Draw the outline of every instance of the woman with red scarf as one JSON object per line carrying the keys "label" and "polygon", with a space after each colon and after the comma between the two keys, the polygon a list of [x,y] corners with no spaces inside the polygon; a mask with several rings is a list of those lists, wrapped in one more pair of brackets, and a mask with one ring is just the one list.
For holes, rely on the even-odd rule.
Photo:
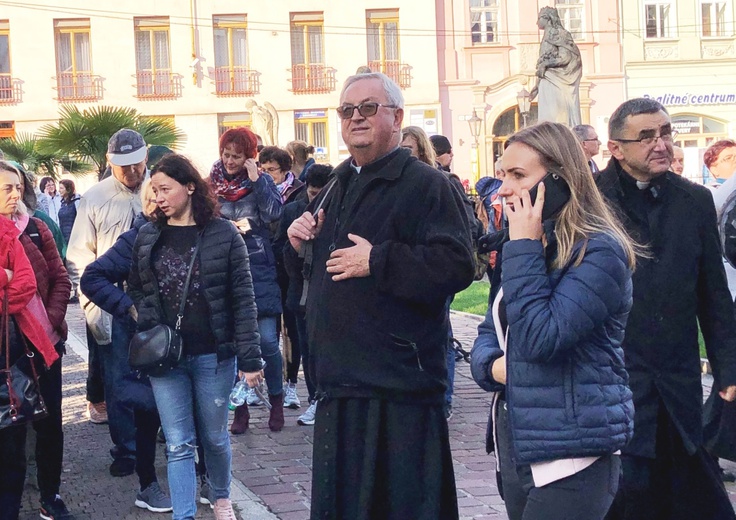
{"label": "woman with red scarf", "polygon": [[[37,292],[36,280],[29,260],[19,239],[20,232],[12,221],[4,216],[0,216],[0,302],[7,292],[10,333],[10,365],[14,364],[24,353],[23,335],[40,360],[47,369],[59,359],[58,354],[43,328],[29,307]],[[26,440],[26,424],[0,429],[0,520],[18,519],[26,472],[25,444]],[[20,203],[22,181],[16,168],[0,160],[0,215],[14,214]],[[0,363],[5,366],[4,355],[0,355]],[[41,370],[41,362],[36,367]]]}
{"label": "woman with red scarf", "polygon": [[[283,210],[281,196],[271,176],[260,171],[255,161],[257,150],[257,138],[248,128],[234,128],[225,132],[220,139],[219,148],[221,158],[212,165],[209,180],[218,198],[222,217],[232,221],[240,231],[247,246],[256,298],[262,357],[266,364],[264,371],[271,408],[268,425],[272,431],[280,431],[284,426],[283,403],[283,360],[279,349],[278,324],[282,308],[280,288],[277,282],[276,262],[271,243],[270,224],[279,220]],[[248,405],[263,404],[256,394],[250,390],[246,404],[236,409],[235,416],[231,429],[232,434],[243,434],[248,427],[250,419]]]}

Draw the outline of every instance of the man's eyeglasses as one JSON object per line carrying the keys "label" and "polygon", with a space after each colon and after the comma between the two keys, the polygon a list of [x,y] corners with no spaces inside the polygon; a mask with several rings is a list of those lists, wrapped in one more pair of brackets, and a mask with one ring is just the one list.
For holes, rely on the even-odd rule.
{"label": "man's eyeglasses", "polygon": [[394,108],[398,108],[397,106],[384,104],[373,102],[365,102],[356,106],[348,104],[338,107],[337,110],[338,116],[342,119],[346,120],[352,118],[355,110],[357,109],[360,115],[366,118],[375,115],[377,112],[379,107]]}
{"label": "man's eyeglasses", "polygon": [[657,139],[661,139],[664,143],[672,143],[676,136],[675,132],[669,131],[670,132],[665,132],[658,135],[653,135],[642,137],[638,139],[634,139],[612,138],[612,140],[617,141],[623,143],[639,143],[645,146],[651,146],[656,143]]}

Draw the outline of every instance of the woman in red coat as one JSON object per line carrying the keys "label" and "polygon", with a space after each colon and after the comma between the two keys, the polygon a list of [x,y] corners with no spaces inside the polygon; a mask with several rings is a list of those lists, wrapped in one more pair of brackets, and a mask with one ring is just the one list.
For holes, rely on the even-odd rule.
{"label": "woman in red coat", "polygon": [[[25,337],[32,348],[39,354],[45,367],[52,367],[59,356],[44,329],[31,310],[31,303],[37,294],[37,285],[33,270],[19,238],[19,231],[9,216],[16,211],[20,204],[21,190],[21,181],[20,176],[15,167],[0,161],[0,268],[0,302],[7,292],[10,318],[10,363],[13,364],[24,352],[21,334]],[[17,519],[23,490],[25,475],[25,447],[26,425],[19,425],[0,429],[0,520]],[[5,361],[4,356],[0,356],[2,364],[4,367]]]}
{"label": "woman in red coat", "polygon": [[[70,297],[71,283],[56,246],[53,235],[47,225],[41,220],[31,216],[21,201],[14,212],[9,212],[12,208],[0,208],[0,215],[13,221],[21,234],[19,238],[33,270],[38,291],[30,303],[30,309],[41,324],[59,356],[63,355],[68,331],[65,316]],[[40,389],[48,410],[48,416],[32,424],[37,434],[35,450],[38,469],[37,478],[41,501],[41,517],[50,519],[71,518],[68,510],[59,495],[62,469],[64,442],[62,426],[62,364],[60,359],[40,376]]]}

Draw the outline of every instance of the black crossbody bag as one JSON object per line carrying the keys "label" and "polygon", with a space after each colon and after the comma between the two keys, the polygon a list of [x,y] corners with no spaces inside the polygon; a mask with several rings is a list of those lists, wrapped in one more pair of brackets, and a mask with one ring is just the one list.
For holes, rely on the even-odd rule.
{"label": "black crossbody bag", "polygon": [[148,330],[139,332],[134,335],[129,345],[128,361],[131,368],[151,376],[162,376],[177,365],[181,360],[183,349],[180,330],[194,266],[202,238],[202,233],[200,233],[190,262],[179,309],[176,324],[174,329],[165,324],[159,324]]}

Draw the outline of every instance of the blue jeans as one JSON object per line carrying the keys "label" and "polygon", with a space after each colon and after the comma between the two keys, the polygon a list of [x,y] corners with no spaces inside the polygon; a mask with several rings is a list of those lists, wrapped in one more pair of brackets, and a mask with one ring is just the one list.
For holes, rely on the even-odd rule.
{"label": "blue jeans", "polygon": [[260,343],[262,358],[266,364],[264,372],[269,395],[279,396],[283,391],[283,361],[279,346],[278,323],[278,316],[258,317],[258,325],[261,338],[261,345]]}
{"label": "blue jeans", "polygon": [[121,396],[119,391],[123,378],[131,371],[128,361],[128,346],[131,335],[130,324],[123,320],[114,319],[112,326],[112,344],[98,346],[98,354],[102,365],[110,434],[112,441],[116,447],[116,458],[134,457],[136,450],[135,438],[136,434],[134,411],[132,406],[121,401]]}
{"label": "blue jeans", "polygon": [[173,520],[193,520],[196,513],[196,494],[195,455],[197,439],[195,420],[199,426],[199,440],[204,448],[209,481],[216,499],[229,497],[231,477],[231,451],[229,434],[227,430],[229,394],[232,388],[236,369],[236,361],[234,357],[218,363],[216,353],[196,356],[185,356],[177,367],[160,377],[150,377],[151,382],[167,444],[168,460],[167,469],[173,509]]}

